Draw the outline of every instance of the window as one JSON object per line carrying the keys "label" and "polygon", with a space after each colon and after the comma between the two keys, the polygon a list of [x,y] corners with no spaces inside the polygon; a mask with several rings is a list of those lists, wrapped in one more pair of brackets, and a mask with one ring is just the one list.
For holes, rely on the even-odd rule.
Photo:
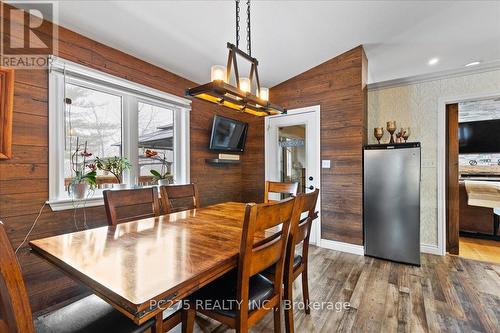
{"label": "window", "polygon": [[139,184],[147,185],[154,183],[154,175],[151,170],[161,175],[169,183],[173,182],[174,158],[174,115],[171,110],[158,106],[146,103],[138,102],[138,129],[139,137],[138,141],[139,171]]}
{"label": "window", "polygon": [[[73,176],[74,172],[71,167],[71,159],[77,145],[86,146],[86,149],[94,155],[89,158],[90,164],[94,157],[107,158],[117,156],[122,157],[122,100],[121,96],[115,95],[92,89],[72,84],[65,84],[66,93],[65,93],[68,103],[66,104],[64,117],[65,125],[64,183],[66,191]],[[103,184],[115,182],[113,178],[101,171],[97,171],[97,186],[102,188]]]}
{"label": "window", "polygon": [[[93,154],[87,158],[87,163],[92,164],[97,156],[102,159],[117,157],[127,158],[132,167],[123,173],[121,181],[131,187],[156,185],[159,179],[168,183],[189,183],[189,119],[190,101],[185,99],[134,83],[57,58],[52,56],[49,79],[49,202],[53,210],[73,208],[76,200],[68,194],[68,187],[75,174],[74,165],[82,166],[82,158],[77,165],[73,156],[77,145]],[[82,202],[87,206],[102,205],[102,190],[119,181],[112,173],[97,170],[96,179],[97,187]]]}

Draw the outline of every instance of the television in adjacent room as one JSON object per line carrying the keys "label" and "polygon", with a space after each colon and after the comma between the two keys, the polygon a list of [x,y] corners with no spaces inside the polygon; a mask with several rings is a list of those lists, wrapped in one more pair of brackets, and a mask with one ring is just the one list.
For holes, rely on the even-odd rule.
{"label": "television in adjacent room", "polygon": [[500,119],[493,120],[477,121],[459,123],[459,153],[462,154],[491,153],[500,153]]}
{"label": "television in adjacent room", "polygon": [[245,145],[248,127],[247,123],[224,117],[220,116],[215,116],[213,122],[212,130],[209,149],[212,150],[222,152],[243,152]]}

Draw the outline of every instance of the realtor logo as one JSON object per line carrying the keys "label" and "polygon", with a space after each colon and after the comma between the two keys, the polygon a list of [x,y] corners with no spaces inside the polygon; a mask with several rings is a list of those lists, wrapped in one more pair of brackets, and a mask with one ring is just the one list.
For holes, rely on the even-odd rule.
{"label": "realtor logo", "polygon": [[57,55],[57,25],[51,23],[56,23],[57,1],[6,1],[1,3],[1,39],[0,66],[27,69],[46,69],[48,66],[48,55]]}

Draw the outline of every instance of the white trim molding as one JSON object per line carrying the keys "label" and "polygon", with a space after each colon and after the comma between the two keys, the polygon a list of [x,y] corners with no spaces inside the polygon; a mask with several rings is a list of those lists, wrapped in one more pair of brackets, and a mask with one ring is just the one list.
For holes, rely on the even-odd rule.
{"label": "white trim molding", "polygon": [[49,204],[52,211],[59,211],[72,209],[83,208],[102,206],[104,205],[104,201],[102,196],[98,197],[93,197],[88,199],[76,200],[67,199],[63,200],[46,201],[47,204]]}
{"label": "white trim molding", "polygon": [[438,100],[437,110],[438,114],[437,115],[438,150],[437,154],[437,178],[438,218],[438,255],[446,255],[446,131],[446,105],[456,103],[470,101],[475,101],[483,99],[500,98],[500,91],[493,91],[491,92],[476,94],[470,94],[458,96],[443,97]]}
{"label": "white trim molding", "polygon": [[103,205],[102,190],[98,190],[90,194],[88,198],[80,200],[72,200],[65,190],[64,177],[64,144],[66,140],[65,117],[65,92],[66,84],[71,84],[115,95],[121,97],[122,135],[122,155],[129,159],[133,167],[130,171],[124,173],[123,181],[131,187],[137,185],[139,177],[138,170],[138,103],[146,103],[173,111],[174,153],[174,172],[175,182],[180,184],[189,183],[190,179],[189,169],[190,157],[189,128],[189,113],[191,109],[190,100],[167,93],[117,77],[56,57],[51,57],[49,76],[49,98],[48,102],[49,110],[49,198],[47,202],[53,210],[61,210],[96,206]]}
{"label": "white trim molding", "polygon": [[[287,110],[287,114],[276,115],[265,117],[265,123],[264,148],[269,147],[269,120],[273,118],[280,118],[293,115],[306,114],[313,114],[315,118],[316,127],[314,132],[315,136],[316,146],[315,144],[316,154],[318,158],[317,165],[316,175],[320,190],[318,197],[318,203],[319,207],[318,212],[318,219],[315,221],[318,225],[311,237],[311,244],[319,246],[321,241],[321,208],[321,146],[320,142],[321,116],[321,105],[313,105],[305,107]],[[267,158],[268,150],[265,148],[265,179],[269,180],[270,170],[269,159]]]}
{"label": "white trim molding", "polygon": [[[341,242],[324,239],[321,239],[320,247],[333,250],[359,255],[364,255],[364,246]],[[437,245],[425,244],[420,244],[420,252],[423,253],[437,255],[441,255],[440,249]]]}
{"label": "white trim molding", "polygon": [[65,75],[67,77],[71,77],[74,79],[83,79],[88,82],[90,77],[93,82],[124,93],[148,100],[156,101],[160,101],[164,104],[168,104],[175,107],[188,108],[190,110],[191,100],[140,84],[109,74],[97,70],[54,56],[49,56],[49,73],[55,71]]}
{"label": "white trim molding", "polygon": [[431,254],[436,255],[442,255],[439,246],[431,244],[423,244],[423,242],[420,246],[420,252],[423,253]]}
{"label": "white trim molding", "polygon": [[407,77],[372,83],[368,84],[368,90],[371,91],[401,86],[426,82],[462,76],[482,73],[500,69],[500,60],[498,60],[475,66],[429,73]]}
{"label": "white trim molding", "polygon": [[363,256],[364,254],[364,247],[361,245],[356,245],[348,243],[341,242],[330,240],[325,239],[321,239],[319,246],[323,248],[354,254]]}

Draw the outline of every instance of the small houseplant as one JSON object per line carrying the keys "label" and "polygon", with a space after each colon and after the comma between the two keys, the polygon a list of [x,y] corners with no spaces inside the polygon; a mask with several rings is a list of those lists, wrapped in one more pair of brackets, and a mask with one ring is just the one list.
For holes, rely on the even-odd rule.
{"label": "small houseplant", "polygon": [[131,168],[131,164],[126,158],[114,156],[115,157],[103,158],[96,157],[95,164],[98,169],[108,173],[110,173],[114,176],[117,181],[117,184],[113,184],[113,188],[125,188],[127,184],[123,184],[122,179],[123,181],[123,172]]}
{"label": "small houseplant", "polygon": [[149,170],[153,177],[153,181],[157,182],[159,186],[160,185],[167,185],[173,183],[173,176],[170,172],[171,165],[172,163],[167,161],[165,153],[161,158],[156,151],[147,149],[145,152],[145,156],[149,158],[154,159],[160,160],[162,165],[160,171],[154,170]]}
{"label": "small houseplant", "polygon": [[84,199],[88,190],[97,187],[96,178],[96,165],[92,163],[88,163],[87,159],[93,155],[87,149],[87,141],[83,146],[83,150],[77,137],[76,147],[71,157],[71,167],[74,174],[68,187],[69,194],[73,196],[74,199]]}

